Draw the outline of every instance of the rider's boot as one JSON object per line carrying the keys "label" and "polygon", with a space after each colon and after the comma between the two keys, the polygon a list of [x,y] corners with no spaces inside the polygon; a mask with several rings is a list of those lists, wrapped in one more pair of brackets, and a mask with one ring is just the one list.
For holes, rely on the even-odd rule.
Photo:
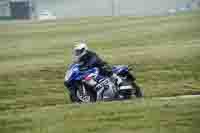
{"label": "rider's boot", "polygon": [[113,74],[112,77],[116,82],[116,83],[119,88],[121,87],[123,82],[121,78],[116,74]]}

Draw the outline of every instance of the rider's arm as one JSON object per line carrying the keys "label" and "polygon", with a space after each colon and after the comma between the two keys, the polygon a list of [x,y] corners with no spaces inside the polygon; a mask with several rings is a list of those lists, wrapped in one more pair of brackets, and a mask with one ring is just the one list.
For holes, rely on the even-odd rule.
{"label": "rider's arm", "polygon": [[101,59],[98,55],[94,53],[93,57],[92,55],[91,64],[92,67],[97,67],[101,69],[101,71],[107,75],[111,75],[112,74],[112,70],[111,66],[108,65],[108,63]]}

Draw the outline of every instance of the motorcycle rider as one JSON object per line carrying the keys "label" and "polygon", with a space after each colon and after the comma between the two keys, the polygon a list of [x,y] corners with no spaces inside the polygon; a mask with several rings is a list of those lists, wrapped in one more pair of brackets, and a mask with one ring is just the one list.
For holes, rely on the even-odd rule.
{"label": "motorcycle rider", "polygon": [[[80,64],[82,69],[89,69],[95,67],[99,68],[101,74],[112,78],[115,79],[116,82],[119,87],[122,83],[122,79],[118,76],[112,72],[112,68],[104,61],[94,52],[90,50],[88,50],[88,47],[86,43],[80,42],[74,46],[73,53],[74,62]],[[69,88],[69,85],[68,87],[66,82],[65,85],[65,86]]]}

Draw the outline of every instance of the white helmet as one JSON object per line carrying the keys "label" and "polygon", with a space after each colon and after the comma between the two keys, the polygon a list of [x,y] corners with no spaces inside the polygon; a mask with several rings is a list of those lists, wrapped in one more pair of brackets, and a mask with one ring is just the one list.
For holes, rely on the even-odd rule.
{"label": "white helmet", "polygon": [[74,48],[74,52],[75,60],[77,61],[87,53],[88,48],[86,43],[79,43],[75,45]]}

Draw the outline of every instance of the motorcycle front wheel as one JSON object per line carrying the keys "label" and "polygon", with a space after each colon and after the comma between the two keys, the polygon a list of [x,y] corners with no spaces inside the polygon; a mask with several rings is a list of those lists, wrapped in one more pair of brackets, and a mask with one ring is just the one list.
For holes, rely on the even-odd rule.
{"label": "motorcycle front wheel", "polygon": [[89,103],[96,102],[96,98],[95,94],[91,91],[88,90],[90,89],[86,89],[84,85],[81,85],[76,91],[76,96],[79,103]]}

